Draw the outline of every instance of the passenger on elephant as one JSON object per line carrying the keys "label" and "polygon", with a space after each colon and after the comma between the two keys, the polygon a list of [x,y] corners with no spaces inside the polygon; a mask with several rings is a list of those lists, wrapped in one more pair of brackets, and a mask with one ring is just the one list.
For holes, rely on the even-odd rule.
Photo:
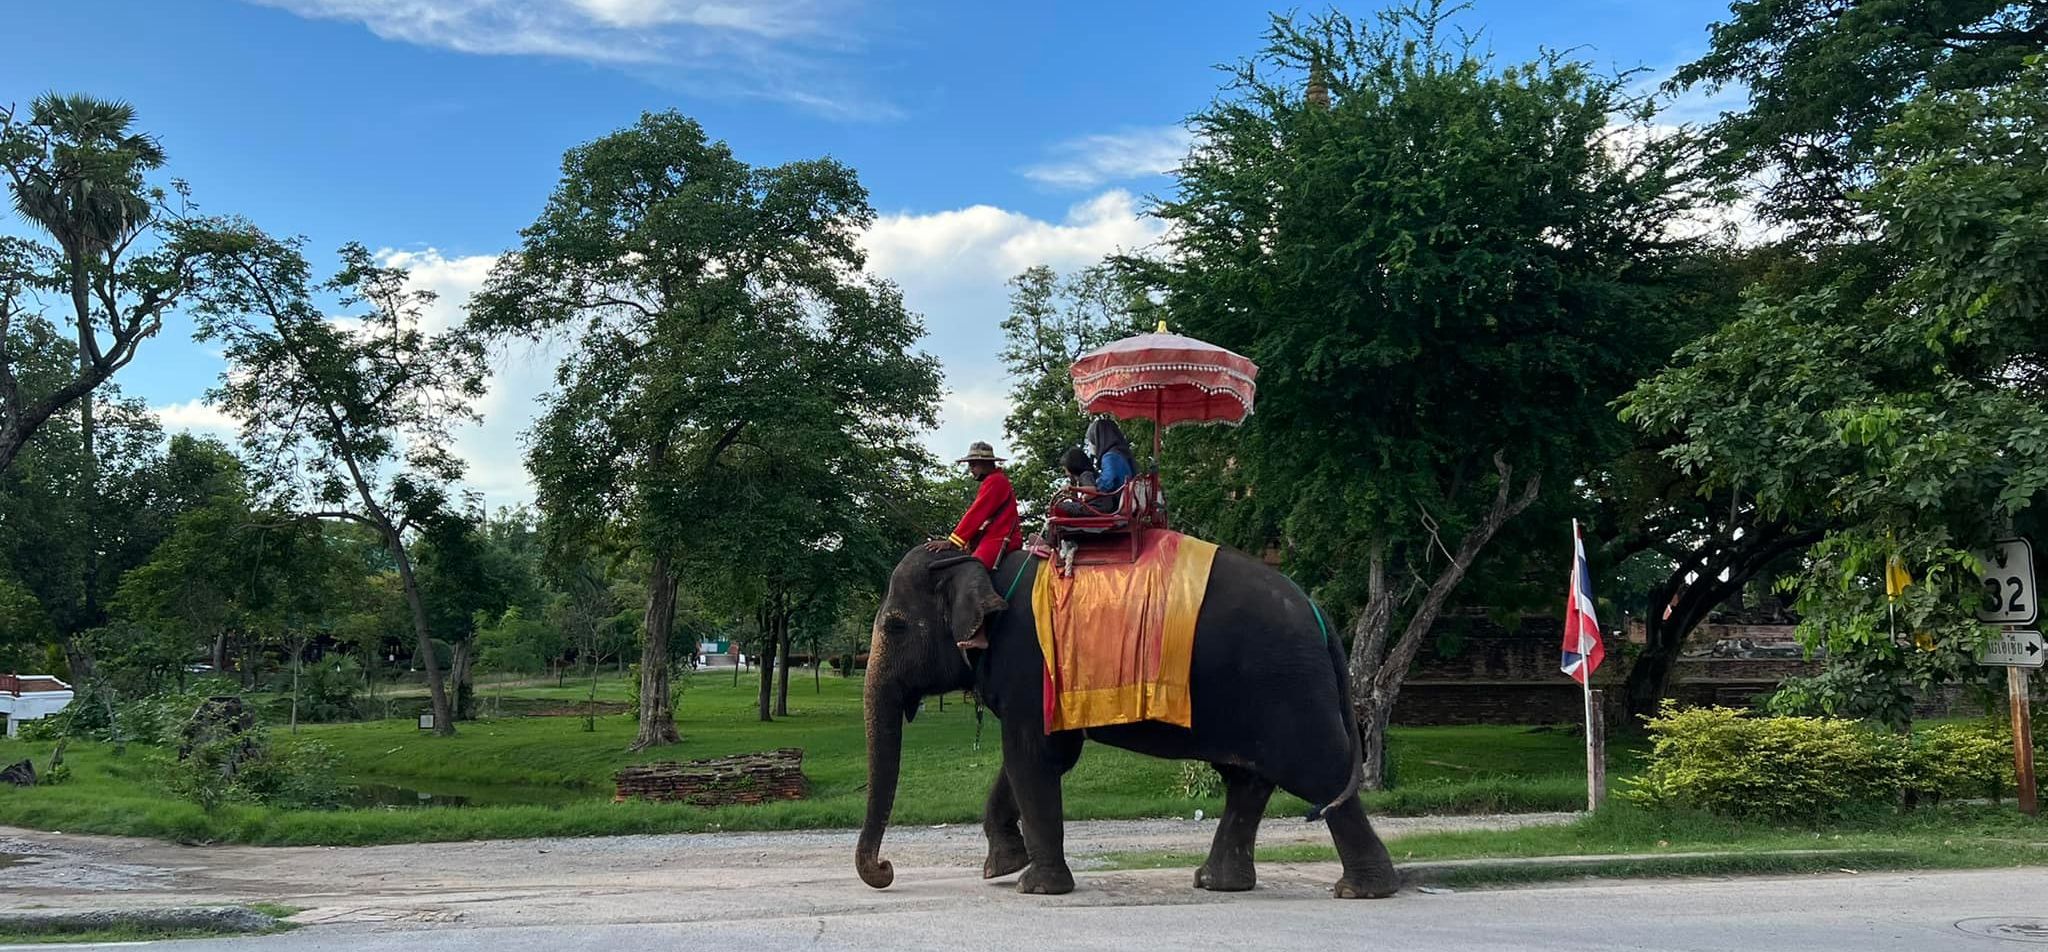
{"label": "passenger on elephant", "polygon": [[1087,451],[1094,459],[1098,476],[1095,486],[1098,492],[1111,493],[1122,489],[1135,474],[1131,446],[1113,418],[1103,417],[1091,422],[1086,432],[1084,445]]}
{"label": "passenger on elephant", "polygon": [[1068,491],[1062,493],[1054,504],[1055,513],[1068,516],[1080,516],[1115,513],[1119,507],[1119,497],[1114,494],[1098,494],[1091,497],[1077,490],[1097,491],[1100,475],[1094,468],[1087,452],[1082,447],[1072,447],[1063,454],[1061,463],[1068,476]]}
{"label": "passenger on elephant", "polygon": [[[1011,482],[1000,467],[1003,459],[995,456],[992,446],[985,442],[974,442],[966,455],[955,462],[966,464],[979,485],[976,496],[951,534],[946,539],[927,542],[927,550],[937,552],[951,549],[967,550],[990,571],[994,571],[1005,553],[1022,549],[1023,544],[1017,502]],[[978,628],[969,640],[957,643],[963,648],[988,648],[985,633]]]}

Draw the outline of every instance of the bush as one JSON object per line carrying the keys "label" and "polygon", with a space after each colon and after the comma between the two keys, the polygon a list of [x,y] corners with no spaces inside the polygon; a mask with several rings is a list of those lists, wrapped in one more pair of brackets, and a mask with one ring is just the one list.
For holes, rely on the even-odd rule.
{"label": "bush", "polygon": [[[325,723],[357,720],[361,715],[357,694],[365,684],[361,664],[353,657],[338,654],[303,663],[300,668],[298,683],[298,721],[305,723]],[[273,721],[289,718],[291,707],[292,675],[288,667],[273,683],[273,690],[282,695],[267,711]]]}
{"label": "bush", "polygon": [[1717,707],[1680,710],[1668,700],[1658,715],[1647,722],[1654,744],[1644,775],[1629,782],[1624,797],[1646,805],[1694,808],[1734,818],[1815,821],[1899,800],[1909,747],[1900,735],[1878,732],[1854,721],[1822,717],[1751,717],[1746,711]]}
{"label": "bush", "polygon": [[258,757],[245,765],[237,780],[240,792],[254,802],[286,809],[330,809],[343,805],[354,789],[339,779],[340,756],[326,744],[311,740],[290,739],[265,748]]}
{"label": "bush", "polygon": [[183,727],[196,708],[208,697],[238,695],[239,687],[230,679],[210,678],[191,681],[185,690],[157,694],[116,703],[114,724],[109,724],[104,700],[91,693],[80,694],[62,713],[23,725],[22,736],[36,740],[50,740],[64,736],[105,741],[119,740],[157,746],[175,743]]}
{"label": "bush", "polygon": [[1193,800],[1212,798],[1223,794],[1222,776],[1208,763],[1200,761],[1184,761],[1179,764],[1178,776],[1174,789],[1175,793],[1186,799]]}
{"label": "bush", "polygon": [[213,738],[192,747],[183,758],[168,750],[154,755],[156,772],[168,794],[195,803],[208,813],[227,803],[255,803],[289,809],[320,809],[338,807],[353,790],[338,779],[339,756],[324,744],[296,739],[273,745],[266,729],[260,728]]}
{"label": "bush", "polygon": [[1947,724],[1916,732],[1906,753],[1903,786],[1913,801],[1938,802],[1945,798],[1987,797],[1996,799],[2016,785],[2012,732],[2006,727],[1982,724]]}

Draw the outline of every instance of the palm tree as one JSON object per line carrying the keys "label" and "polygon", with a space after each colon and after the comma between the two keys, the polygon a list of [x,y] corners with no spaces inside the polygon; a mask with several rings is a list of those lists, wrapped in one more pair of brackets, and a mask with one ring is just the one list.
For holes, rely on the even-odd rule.
{"label": "palm tree", "polygon": [[[132,356],[134,342],[154,331],[154,324],[126,326],[110,293],[102,316],[114,339],[104,352],[95,330],[93,293],[95,277],[104,276],[105,287],[112,289],[121,255],[155,220],[156,205],[142,175],[165,164],[165,153],[153,137],[132,131],[136,110],[126,102],[50,93],[33,100],[26,124],[6,130],[4,164],[10,178],[15,207],[22,217],[48,232],[61,248],[79,341],[79,369],[78,392],[87,495],[97,492],[97,464],[92,389]],[[89,547],[84,582],[85,611],[89,619],[97,614],[97,546]],[[9,461],[28,433],[8,434]]]}

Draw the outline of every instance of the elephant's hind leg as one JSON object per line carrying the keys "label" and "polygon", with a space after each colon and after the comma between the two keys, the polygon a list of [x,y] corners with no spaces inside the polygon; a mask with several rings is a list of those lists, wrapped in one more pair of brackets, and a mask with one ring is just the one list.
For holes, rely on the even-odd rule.
{"label": "elephant's hind leg", "polygon": [[1207,859],[1196,871],[1194,885],[1198,888],[1223,892],[1246,891],[1255,887],[1254,849],[1259,824],[1274,788],[1270,780],[1239,767],[1217,764],[1216,768],[1226,783],[1226,804]]}
{"label": "elephant's hind leg", "polygon": [[1389,897],[1399,890],[1399,875],[1384,844],[1373,830],[1358,797],[1354,795],[1326,816],[1343,868],[1343,875],[1333,888],[1335,897],[1347,899]]}
{"label": "elephant's hind leg", "polygon": [[1023,869],[1030,863],[1027,847],[1019,828],[1020,812],[1006,770],[999,769],[989,792],[984,811],[983,826],[988,845],[988,852],[982,872],[985,879],[1001,877]]}

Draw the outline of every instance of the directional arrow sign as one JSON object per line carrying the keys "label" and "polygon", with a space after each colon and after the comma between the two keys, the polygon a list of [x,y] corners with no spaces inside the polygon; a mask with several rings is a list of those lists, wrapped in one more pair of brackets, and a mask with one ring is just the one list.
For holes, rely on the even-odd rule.
{"label": "directional arrow sign", "polygon": [[2032,547],[2027,539],[2000,540],[1991,552],[1979,554],[1983,565],[1982,581],[1984,600],[1978,611],[1980,621],[2004,625],[2031,625],[2038,617]]}
{"label": "directional arrow sign", "polygon": [[2048,657],[2048,648],[2044,648],[2043,636],[2038,631],[2002,630],[1993,641],[1978,653],[1978,664],[1986,666],[2041,668]]}

